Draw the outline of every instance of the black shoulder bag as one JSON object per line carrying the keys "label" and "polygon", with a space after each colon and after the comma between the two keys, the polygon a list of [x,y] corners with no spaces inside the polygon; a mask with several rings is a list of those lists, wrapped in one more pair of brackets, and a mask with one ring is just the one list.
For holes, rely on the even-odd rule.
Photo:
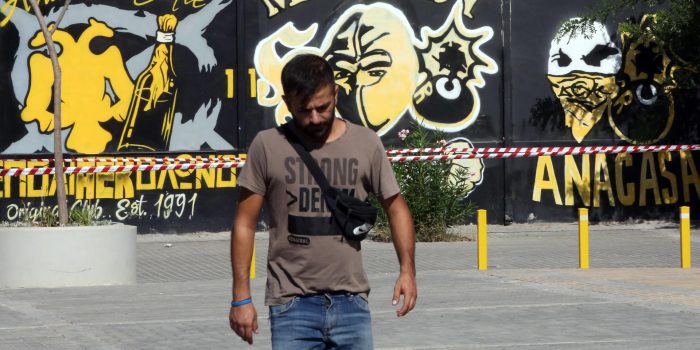
{"label": "black shoulder bag", "polygon": [[377,217],[377,208],[370,204],[367,200],[363,201],[340,190],[331,186],[320,168],[307,149],[288,124],[284,124],[280,128],[287,137],[288,140],[304,162],[306,166],[320,187],[324,196],[326,203],[332,214],[333,219],[339,226],[340,230],[345,238],[356,241],[360,241],[366,238],[367,234],[374,225]]}

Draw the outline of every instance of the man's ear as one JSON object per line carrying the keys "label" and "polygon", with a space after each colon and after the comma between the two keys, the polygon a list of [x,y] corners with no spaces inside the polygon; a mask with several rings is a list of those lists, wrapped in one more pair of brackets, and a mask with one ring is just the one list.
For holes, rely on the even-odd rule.
{"label": "man's ear", "polygon": [[334,86],[334,93],[335,103],[337,104],[338,97],[339,87],[336,83]]}

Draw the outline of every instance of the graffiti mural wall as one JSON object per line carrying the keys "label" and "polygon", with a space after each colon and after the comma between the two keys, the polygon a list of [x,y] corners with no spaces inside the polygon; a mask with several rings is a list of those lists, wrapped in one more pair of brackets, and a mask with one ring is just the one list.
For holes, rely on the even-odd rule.
{"label": "graffiti mural wall", "polygon": [[[513,89],[513,144],[547,146],[633,145],[692,144],[698,143],[697,124],[697,99],[677,95],[675,74],[684,68],[682,59],[662,49],[659,43],[652,41],[634,42],[627,35],[616,33],[617,23],[594,23],[589,35],[558,35],[557,30],[562,23],[575,17],[586,5],[586,1],[554,2],[541,1],[512,1],[512,16],[511,58]],[[592,220],[665,219],[676,217],[678,206],[696,204],[700,196],[700,180],[696,166],[697,152],[684,151],[637,154],[604,154],[556,157],[545,156],[534,160],[517,160],[509,164],[512,174],[516,174],[524,181],[510,184],[517,196],[513,202],[513,212],[516,222],[531,219],[556,220],[573,217],[577,207],[590,207]],[[641,13],[628,13],[643,30],[655,18]],[[544,13],[539,10],[545,6],[549,9]]]}
{"label": "graffiti mural wall", "polygon": [[[401,146],[398,132],[418,127],[446,132],[448,147],[496,146],[502,145],[503,123],[503,97],[501,59],[503,51],[501,4],[493,2],[469,0],[429,1],[310,1],[259,1],[266,6],[245,6],[246,63],[248,72],[255,72],[255,79],[248,81],[250,96],[243,102],[247,117],[242,119],[242,143],[250,143],[258,130],[283,124],[291,116],[283,101],[280,74],[285,63],[298,54],[311,53],[325,57],[334,68],[336,82],[340,88],[337,115],[343,118],[375,130],[389,148]],[[494,194],[503,198],[502,162],[486,163],[479,159],[459,161],[459,167],[468,168],[470,197],[476,201],[483,196],[485,208],[503,213],[504,202],[487,200]],[[481,192],[478,188],[489,181],[502,184]]]}
{"label": "graffiti mural wall", "polygon": [[[391,0],[369,1],[341,0],[75,0],[54,32],[63,73],[63,148],[72,156],[242,157],[257,131],[282,124],[291,117],[282,99],[280,71],[295,54],[312,53],[326,57],[333,67],[340,92],[336,115],[377,131],[388,148],[401,146],[399,131],[418,127],[445,132],[450,146],[464,147],[697,144],[696,104],[676,95],[675,72],[683,68],[682,60],[653,42],[636,42],[615,32],[616,22],[594,24],[591,36],[557,35],[560,24],[579,15],[588,1],[510,0]],[[540,220],[571,221],[578,206],[590,206],[592,219],[668,218],[680,204],[696,203],[700,197],[700,180],[693,152],[670,152],[640,155],[596,155],[459,161],[471,176],[469,199],[488,211],[493,222]],[[70,205],[89,206],[106,218],[138,224],[143,232],[228,229],[235,207],[235,169],[198,169],[142,172],[68,175]],[[0,168],[47,166],[53,146],[52,71],[37,22],[24,1],[0,0]],[[53,176],[0,178],[0,221],[14,221],[52,209]],[[50,23],[57,19],[59,0],[40,1]],[[630,13],[642,28],[656,19],[641,13]],[[88,165],[131,163],[93,162]]]}
{"label": "graffiti mural wall", "polygon": [[[231,37],[236,31],[236,6],[232,0],[197,1],[105,1],[73,1],[52,37],[59,46],[59,62],[62,68],[62,109],[64,150],[75,155],[217,155],[221,152],[237,157],[237,108],[233,93],[233,71],[236,66],[237,47]],[[0,61],[0,92],[3,108],[0,117],[0,161],[4,167],[45,166],[49,163],[20,160],[34,154],[47,158],[53,150],[53,75],[46,47],[37,22],[24,1],[0,0],[0,43],[2,47]],[[68,176],[68,189],[71,205],[90,206],[107,219],[147,223],[147,227],[172,227],[180,221],[207,223],[206,217],[218,202],[230,201],[234,193],[235,172],[220,170],[76,175]],[[43,210],[51,210],[55,185],[51,175],[39,177],[4,177],[0,187],[0,220],[17,220],[26,214],[36,216]],[[58,18],[58,5],[64,1],[41,1],[49,24]],[[214,210],[221,215],[230,215],[233,205],[227,205],[228,210]],[[113,164],[113,163],[71,163],[76,166]]]}

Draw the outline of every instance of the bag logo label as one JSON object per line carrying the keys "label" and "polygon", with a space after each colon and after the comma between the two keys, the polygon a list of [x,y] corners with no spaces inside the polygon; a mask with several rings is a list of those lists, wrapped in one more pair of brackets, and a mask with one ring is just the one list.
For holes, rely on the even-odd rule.
{"label": "bag logo label", "polygon": [[362,235],[363,235],[369,232],[373,226],[372,224],[368,223],[364,223],[363,225],[355,227],[353,231],[353,234],[357,236]]}
{"label": "bag logo label", "polygon": [[300,245],[304,245],[306,246],[310,245],[310,239],[307,237],[303,237],[292,235],[288,235],[288,242],[292,244]]}

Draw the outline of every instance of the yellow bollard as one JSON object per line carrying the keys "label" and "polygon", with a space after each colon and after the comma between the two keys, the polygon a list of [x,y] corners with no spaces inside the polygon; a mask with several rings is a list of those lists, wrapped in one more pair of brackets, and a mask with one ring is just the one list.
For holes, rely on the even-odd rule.
{"label": "yellow bollard", "polygon": [[482,209],[478,209],[477,228],[478,232],[477,239],[478,246],[477,257],[478,263],[477,261],[478,270],[486,270],[488,266],[487,249],[487,211]]}
{"label": "yellow bollard", "polygon": [[681,268],[690,268],[691,266],[690,236],[690,208],[687,206],[681,206],[680,209],[680,229],[681,241],[680,245],[681,251]]}
{"label": "yellow bollard", "polygon": [[255,265],[256,259],[256,246],[254,241],[254,246],[251,263],[250,268],[250,278],[251,280],[256,278],[256,263]]}
{"label": "yellow bollard", "polygon": [[584,208],[579,208],[579,269],[589,269],[589,234],[588,209]]}

